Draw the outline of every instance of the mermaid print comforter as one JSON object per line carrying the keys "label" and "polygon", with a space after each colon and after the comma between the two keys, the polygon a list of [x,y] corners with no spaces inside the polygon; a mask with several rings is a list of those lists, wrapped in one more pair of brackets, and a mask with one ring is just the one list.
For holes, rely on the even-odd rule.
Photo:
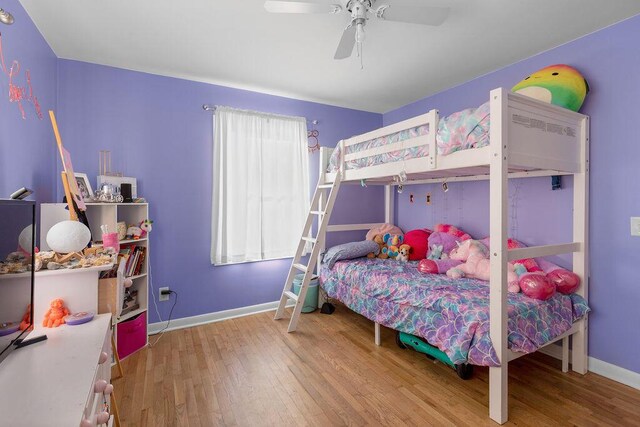
{"label": "mermaid print comforter", "polygon": [[[330,297],[339,300],[353,310],[371,320],[393,329],[422,337],[445,352],[455,364],[466,363],[487,366],[499,366],[499,361],[489,338],[489,282],[472,279],[452,279],[444,275],[424,275],[417,270],[417,263],[365,258],[354,260],[337,262],[332,270],[323,265],[320,272],[320,283]],[[517,294],[508,293],[508,346],[515,352],[530,353],[568,330],[576,320],[584,316],[589,310],[585,300],[576,294],[564,295],[557,293],[548,301],[533,300],[521,293]]]}
{"label": "mermaid print comforter", "polygon": [[[457,151],[483,147],[489,144],[490,114],[489,101],[476,108],[466,109],[452,114],[439,121],[436,139],[438,154],[447,155]],[[396,150],[382,154],[370,156],[364,158],[346,161],[344,166],[348,169],[358,169],[371,166],[428,156],[428,148],[425,144],[421,146]],[[346,154],[358,152],[394,143],[429,134],[429,126],[425,124],[385,136],[365,141],[345,148]],[[341,149],[339,145],[333,151],[329,161],[327,172],[335,172],[340,168],[341,154]]]}

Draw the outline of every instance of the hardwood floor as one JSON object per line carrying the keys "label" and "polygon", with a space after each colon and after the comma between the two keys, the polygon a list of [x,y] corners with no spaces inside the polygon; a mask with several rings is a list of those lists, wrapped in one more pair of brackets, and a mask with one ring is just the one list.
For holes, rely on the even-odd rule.
{"label": "hardwood floor", "polygon": [[[125,377],[114,382],[123,426],[206,426],[229,425],[249,426],[322,425],[497,425],[488,418],[488,369],[476,367],[473,379],[461,381],[452,370],[440,363],[434,363],[421,354],[396,347],[393,331],[383,328],[381,347],[373,344],[373,323],[338,304],[333,315],[303,314],[296,333],[286,333],[288,320],[273,321],[271,312],[166,333],[154,347],[143,350],[123,361]],[[592,373],[583,376],[573,373],[563,374],[560,370],[560,362],[545,355],[535,354],[518,359],[510,364],[510,425],[538,426],[543,425],[640,425],[640,392]]]}

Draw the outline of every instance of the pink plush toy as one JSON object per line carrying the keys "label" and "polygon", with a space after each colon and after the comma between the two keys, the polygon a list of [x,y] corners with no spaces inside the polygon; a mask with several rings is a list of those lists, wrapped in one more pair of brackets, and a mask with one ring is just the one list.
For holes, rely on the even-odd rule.
{"label": "pink plush toy", "polygon": [[[459,247],[450,252],[450,259],[463,261],[463,263],[447,271],[447,276],[454,278],[468,277],[487,281],[490,280],[490,267],[489,252],[487,247],[479,241],[475,240],[465,240]],[[508,264],[508,268],[507,272],[508,278],[508,291],[514,293],[519,292],[518,278],[515,272],[512,264]]]}
{"label": "pink plush toy", "polygon": [[555,285],[548,279],[543,271],[528,272],[523,264],[515,264],[515,270],[519,277],[519,286],[523,293],[528,297],[540,300],[547,300],[555,294]]}
{"label": "pink plush toy", "polygon": [[554,284],[557,291],[563,294],[570,294],[576,291],[579,287],[581,282],[579,276],[572,272],[554,264],[542,258],[536,258],[537,262],[547,276],[550,282]]}
{"label": "pink plush toy", "polygon": [[[569,294],[575,292],[580,285],[580,278],[574,273],[548,261],[543,258],[527,259],[517,260],[512,263],[517,264],[522,264],[529,273],[541,272],[545,274],[550,283],[554,284],[557,291],[564,294]],[[508,249],[522,248],[528,246],[512,238],[508,239]],[[489,247],[489,237],[480,241]],[[529,289],[532,287],[524,285]],[[533,280],[541,280],[536,278]]]}
{"label": "pink plush toy", "polygon": [[446,274],[447,271],[461,264],[463,261],[450,259],[440,259],[436,260],[426,259],[421,260],[418,264],[418,269],[421,273],[430,274]]}
{"label": "pink plush toy", "polygon": [[448,254],[454,249],[457,248],[457,244],[462,241],[458,236],[444,232],[434,232],[429,236],[428,243],[429,249],[427,259],[419,262],[418,268],[420,272],[430,274],[445,274],[450,269],[459,265],[463,261],[450,259]]}
{"label": "pink plush toy", "polygon": [[460,238],[460,240],[467,240],[471,239],[471,236],[454,226],[449,224],[437,224],[434,228],[434,232],[442,232],[450,234]]}

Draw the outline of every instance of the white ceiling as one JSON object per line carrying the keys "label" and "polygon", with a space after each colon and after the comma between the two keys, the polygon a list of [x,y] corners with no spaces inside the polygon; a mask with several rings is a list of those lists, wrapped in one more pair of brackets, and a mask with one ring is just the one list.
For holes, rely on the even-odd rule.
{"label": "white ceiling", "polygon": [[[362,71],[357,57],[339,61],[333,59],[334,52],[348,18],[346,14],[325,15],[270,14],[263,9],[264,0],[101,0],[20,0],[58,57],[241,88],[374,112],[385,112],[574,39],[639,13],[640,3],[636,0],[426,0],[417,2],[434,6],[451,6],[450,18],[440,28],[370,20],[366,27]],[[378,4],[416,4],[416,0],[378,0]],[[340,0],[315,0],[316,2],[335,3]]]}

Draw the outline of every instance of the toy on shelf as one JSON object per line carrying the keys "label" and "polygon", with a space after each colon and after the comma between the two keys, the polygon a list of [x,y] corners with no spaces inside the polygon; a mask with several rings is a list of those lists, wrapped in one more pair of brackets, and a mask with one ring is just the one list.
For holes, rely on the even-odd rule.
{"label": "toy on shelf", "polygon": [[51,301],[50,307],[45,314],[42,324],[43,327],[52,328],[57,327],[65,323],[65,316],[69,315],[69,311],[64,305],[64,301],[58,298]]}
{"label": "toy on shelf", "polygon": [[126,235],[127,239],[132,239],[136,240],[140,239],[143,233],[142,229],[140,227],[136,226],[129,226]]}
{"label": "toy on shelf", "polygon": [[144,219],[139,225],[139,229],[140,228],[142,232],[141,236],[142,238],[146,237],[146,235],[152,231],[152,227],[153,221],[148,219]]}

